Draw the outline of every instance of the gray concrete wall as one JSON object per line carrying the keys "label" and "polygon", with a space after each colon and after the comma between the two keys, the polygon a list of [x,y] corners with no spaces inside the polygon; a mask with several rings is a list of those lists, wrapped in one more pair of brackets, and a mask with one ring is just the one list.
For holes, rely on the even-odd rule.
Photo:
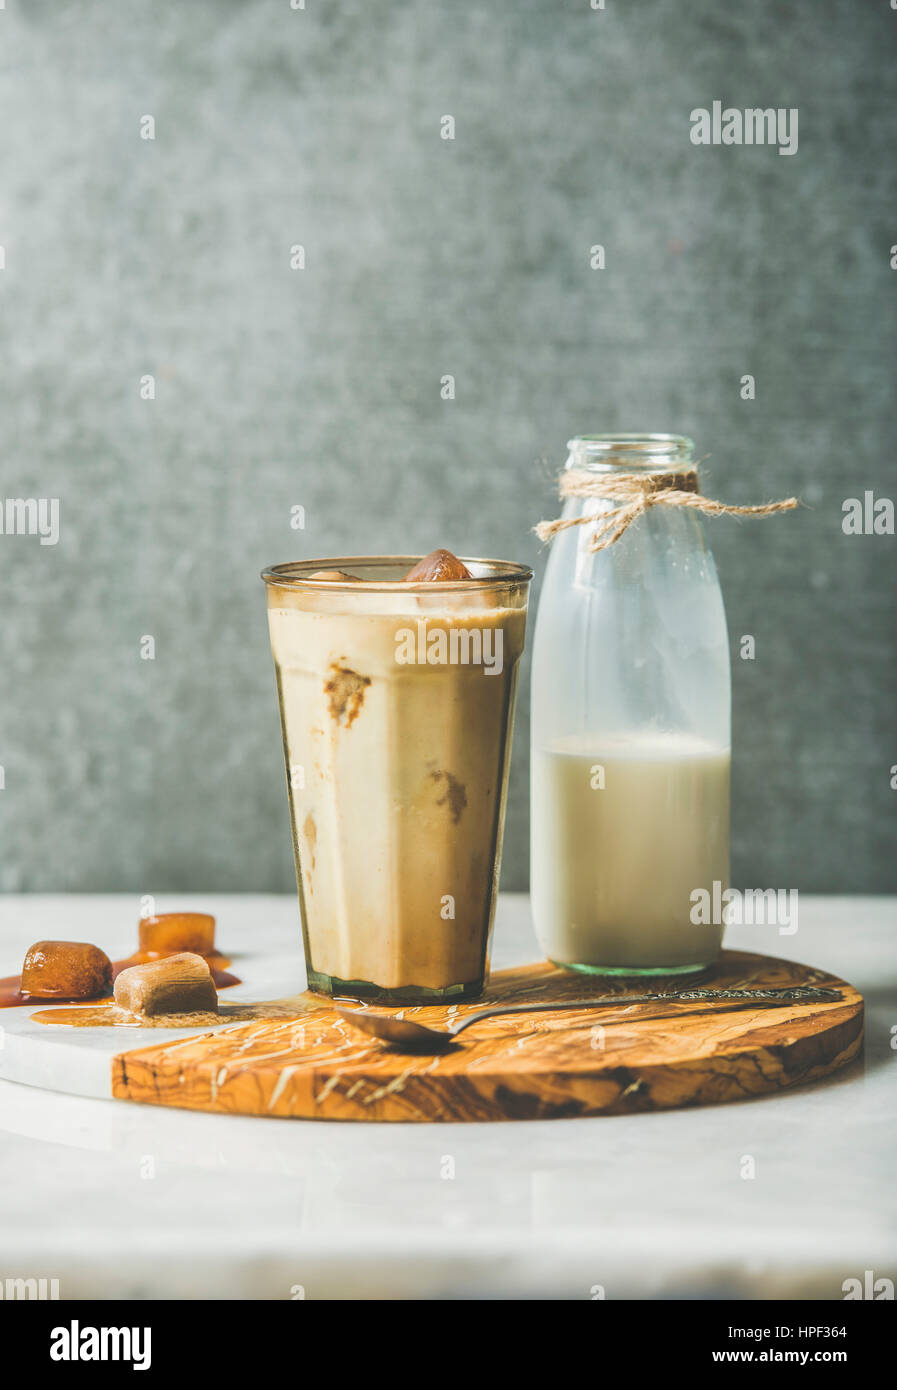
{"label": "gray concrete wall", "polygon": [[[196,0],[174,3],[9,0],[0,14],[0,242],[3,246],[0,494],[60,498],[61,536],[55,548],[23,536],[0,537],[0,885],[5,889],[288,890],[292,873],[274,692],[258,569],[267,562],[350,551],[453,549],[544,562],[529,527],[553,508],[550,478],[572,433],[616,429],[682,430],[710,457],[704,484],[735,503],[800,492],[809,508],[771,522],[711,522],[732,631],[734,662],[734,880],[742,884],[867,892],[895,888],[895,765],[894,537],[842,534],[844,498],[895,493],[895,159],[896,14],[882,3],[684,0],[556,0],[305,0]],[[689,112],[717,99],[730,106],[799,108],[799,151],[692,145]],[[504,884],[527,884],[527,700],[519,712]],[[754,662],[737,659],[742,633],[757,638]],[[606,269],[590,270],[589,247],[604,244]],[[140,660],[141,635],[155,636],[156,660]],[[442,375],[456,377],[456,400],[440,399]],[[290,269],[290,246],[305,246],[305,270]],[[755,374],[756,400],[741,399],[740,379]],[[142,375],[155,376],[155,400],[139,398]],[[290,529],[292,506],[305,507],[305,531]],[[455,117],[455,140],[439,138],[442,116]],[[155,140],[140,139],[142,116],[155,118]]]}

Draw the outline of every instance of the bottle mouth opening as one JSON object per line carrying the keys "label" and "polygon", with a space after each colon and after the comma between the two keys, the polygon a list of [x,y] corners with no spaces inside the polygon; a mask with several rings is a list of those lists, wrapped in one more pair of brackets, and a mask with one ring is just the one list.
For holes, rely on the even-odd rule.
{"label": "bottle mouth opening", "polygon": [[661,433],[608,433],[578,436],[568,441],[569,456],[567,466],[605,471],[620,469],[628,471],[658,471],[668,468],[672,469],[692,464],[694,445],[692,439],[681,435]]}

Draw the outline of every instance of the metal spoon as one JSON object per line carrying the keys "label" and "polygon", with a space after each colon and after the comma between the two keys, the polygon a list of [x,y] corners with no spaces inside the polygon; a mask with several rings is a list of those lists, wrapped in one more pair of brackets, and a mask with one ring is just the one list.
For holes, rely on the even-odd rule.
{"label": "metal spoon", "polygon": [[336,1007],[337,1014],[356,1028],[400,1046],[405,1050],[435,1053],[449,1050],[461,1032],[486,1019],[508,1014],[595,1008],[611,1006],[626,1007],[633,1003],[648,1002],[713,1001],[766,1004],[806,1001],[833,1001],[841,998],[841,991],[832,988],[804,986],[778,989],[696,989],[671,992],[614,995],[556,1002],[523,1003],[490,1008],[456,1020],[446,1030],[438,1030],[416,1022],[359,1008],[351,1009]]}

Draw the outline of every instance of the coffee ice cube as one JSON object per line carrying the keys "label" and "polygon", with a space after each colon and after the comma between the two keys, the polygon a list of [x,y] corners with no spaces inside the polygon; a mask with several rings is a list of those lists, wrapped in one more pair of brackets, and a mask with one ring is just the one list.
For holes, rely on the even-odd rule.
{"label": "coffee ice cube", "polygon": [[210,914],[187,912],[172,912],[141,919],[139,925],[139,948],[142,953],[162,956],[180,952],[194,952],[200,955],[209,955],[214,951],[215,928],[216,918]]}
{"label": "coffee ice cube", "polygon": [[455,582],[473,577],[464,564],[448,550],[436,549],[416,563],[404,576],[404,582]]}
{"label": "coffee ice cube", "polygon": [[116,1006],[137,1016],[150,1017],[154,1015],[218,1011],[218,997],[208,964],[200,954],[184,952],[155,961],[130,967],[119,974],[115,981],[114,998]]}
{"label": "coffee ice cube", "polygon": [[108,956],[99,948],[89,943],[45,939],[34,944],[25,955],[21,979],[21,993],[33,998],[92,999],[108,995],[112,989],[112,964]]}
{"label": "coffee ice cube", "polygon": [[338,569],[322,569],[312,573],[307,577],[311,580],[321,580],[347,582],[352,582],[357,583],[362,582],[355,576],[349,574]]}

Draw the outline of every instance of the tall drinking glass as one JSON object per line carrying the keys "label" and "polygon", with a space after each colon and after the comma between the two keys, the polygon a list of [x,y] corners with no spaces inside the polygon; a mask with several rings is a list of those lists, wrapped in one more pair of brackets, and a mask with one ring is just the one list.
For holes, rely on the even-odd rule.
{"label": "tall drinking glass", "polygon": [[523,648],[530,570],[521,564],[465,559],[472,578],[448,583],[402,581],[418,557],[382,556],[317,560],[275,566],[264,571],[271,641],[277,676],[302,927],[310,989],[326,995],[346,994],[390,1003],[458,1001],[476,997],[484,987],[498,880],[518,665]]}

